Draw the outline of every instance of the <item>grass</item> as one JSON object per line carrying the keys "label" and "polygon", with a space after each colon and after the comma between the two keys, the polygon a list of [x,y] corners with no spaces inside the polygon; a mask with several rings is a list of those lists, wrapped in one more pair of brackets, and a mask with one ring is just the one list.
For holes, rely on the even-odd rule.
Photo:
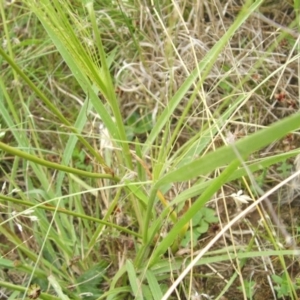
{"label": "grass", "polygon": [[298,46],[299,0],[285,2],[247,1],[240,7],[233,1],[176,2],[167,0],[144,3],[140,1],[42,1],[2,2],[0,6],[2,36],[0,52],[2,76],[0,80],[1,168],[0,264],[2,268],[0,282],[3,297],[11,299],[187,299],[225,299],[299,299],[298,227],[298,198],[291,203],[282,190],[293,196],[298,182],[297,163],[294,172],[285,169],[299,153],[297,146],[299,123]]}

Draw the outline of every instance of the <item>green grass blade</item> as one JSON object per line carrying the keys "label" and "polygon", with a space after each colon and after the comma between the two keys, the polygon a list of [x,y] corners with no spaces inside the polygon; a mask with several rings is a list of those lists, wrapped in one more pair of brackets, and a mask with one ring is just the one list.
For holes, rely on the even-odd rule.
{"label": "green grass blade", "polygon": [[135,298],[134,299],[142,300],[143,298],[143,296],[141,292],[142,290],[142,285],[139,279],[136,274],[136,272],[134,266],[130,260],[127,260],[126,263],[126,268],[129,280],[131,286],[132,292],[133,293]]}
{"label": "green grass blade", "polygon": [[[96,21],[94,8],[93,7],[93,2],[89,1],[86,5],[91,21],[94,32],[94,35],[96,39],[96,44],[98,49],[101,62],[101,70],[100,74],[102,75],[101,80],[106,88],[106,98],[110,105],[111,105],[112,111],[116,121],[116,128],[119,132],[119,136],[120,140],[119,142],[124,152],[125,160],[129,168],[132,168],[132,162],[131,155],[129,149],[129,144],[127,143],[127,139],[124,124],[115,92],[111,76],[108,68],[106,55],[104,49],[101,38],[101,32],[99,31],[99,27]],[[96,78],[101,76],[95,76]]]}
{"label": "green grass blade", "polygon": [[[236,154],[231,146],[224,146],[214,151],[209,153],[203,157],[196,159],[192,162],[176,170],[169,173],[156,182],[156,187],[173,182],[178,182],[192,179],[200,175],[207,174],[214,170],[227,164],[236,158]],[[235,145],[242,157],[246,157],[256,151],[276,140],[280,139],[289,133],[295,131],[300,127],[299,122],[299,115],[298,113],[271,125],[270,127],[263,129],[249,136],[243,138],[235,143]]]}
{"label": "green grass blade", "polygon": [[89,149],[91,153],[99,162],[101,164],[107,169],[107,173],[109,170],[105,164],[104,160],[99,153],[100,152],[95,151],[91,146],[76,130],[71,124],[56,107],[46,96],[29,78],[17,65],[0,47],[0,54],[11,66],[18,74],[41,99],[54,114],[58,117],[61,122],[65,125],[74,133],[87,149]]}
{"label": "green grass blade", "polygon": [[103,178],[110,179],[115,181],[119,181],[120,180],[116,177],[110,174],[102,174],[89,172],[62,165],[57,163],[52,162],[39,158],[34,155],[29,154],[14,147],[8,146],[7,144],[0,142],[0,148],[4,151],[13,155],[18,156],[35,163],[39,165],[66,172],[92,178]]}
{"label": "green grass blade", "polygon": [[[244,9],[240,13],[233,23],[223,36],[213,47],[206,55],[201,61],[195,69],[194,69],[169,102],[167,106],[160,116],[147,139],[143,148],[143,154],[148,153],[155,140],[169,121],[172,115],[187,92],[195,82],[199,76],[202,83],[211,69],[211,68],[217,59],[220,53],[233,35],[241,26],[247,19],[251,14],[254,11],[263,3],[263,0],[257,1],[250,6],[248,5],[252,3],[252,0],[248,0]],[[204,72],[201,74],[198,72]]]}
{"label": "green grass blade", "polygon": [[53,275],[49,275],[48,278],[48,280],[51,286],[52,286],[59,297],[59,299],[64,300],[70,300],[70,299],[67,295],[66,296],[63,292],[61,287]]}
{"label": "green grass blade", "polygon": [[[121,232],[124,232],[128,234],[137,238],[141,238],[141,235],[133,231],[126,228],[113,223],[104,221],[90,216],[77,213],[73,211],[61,208],[57,208],[54,206],[47,205],[50,202],[59,200],[56,198],[52,199],[45,202],[44,203],[46,204],[35,204],[31,202],[24,199],[21,200],[6,196],[0,194],[0,201],[5,201],[22,205],[32,208],[40,208],[47,211],[56,211],[56,210],[60,213],[65,214],[87,220],[93,222],[105,225],[116,229]],[[5,222],[0,223],[3,225]],[[68,198],[70,196],[68,196],[64,198]],[[35,255],[32,256],[35,257]]]}
{"label": "green grass blade", "polygon": [[[189,209],[182,217],[173,227],[167,235],[161,242],[153,252],[150,261],[150,266],[158,260],[160,255],[161,255],[172,245],[174,241],[176,241],[178,235],[184,228],[193,217],[210,199],[217,190],[225,183],[228,178],[234,171],[239,166],[240,162],[238,160],[234,160],[221,174],[221,175],[213,180],[210,185],[192,205]],[[174,249],[175,251],[178,249]]]}
{"label": "green grass blade", "polygon": [[152,295],[154,300],[158,300],[162,299],[163,295],[163,292],[162,292],[159,284],[155,276],[152,271],[148,270],[146,272],[146,276]]}

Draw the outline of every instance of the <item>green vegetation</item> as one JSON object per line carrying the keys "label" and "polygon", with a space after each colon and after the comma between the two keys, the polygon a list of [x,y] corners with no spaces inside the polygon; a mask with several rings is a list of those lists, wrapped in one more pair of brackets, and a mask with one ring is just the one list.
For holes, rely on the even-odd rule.
{"label": "green vegetation", "polygon": [[[255,286],[255,282],[246,280],[243,281],[247,299],[253,299],[253,297]],[[243,291],[243,288],[242,287],[238,287],[239,290],[242,291]]]}
{"label": "green vegetation", "polygon": [[295,289],[300,288],[300,287],[295,284],[290,282],[290,278],[287,278],[286,273],[285,273],[281,276],[277,276],[279,275],[273,274],[272,277],[273,281],[278,284],[278,285],[274,287],[277,293],[278,298],[282,298],[284,296],[288,296],[290,292],[290,285],[292,284],[294,288]]}
{"label": "green vegetation", "polygon": [[[236,6],[235,1],[176,1],[24,0],[23,2],[1,1],[0,94],[0,209],[0,285],[2,294],[12,299],[199,299],[203,296],[210,299],[250,299],[299,299],[299,239],[297,217],[300,206],[286,204],[297,192],[299,166],[292,164],[298,153],[299,126],[298,39],[300,2],[248,0],[241,6]],[[294,177],[291,184],[285,179]]]}

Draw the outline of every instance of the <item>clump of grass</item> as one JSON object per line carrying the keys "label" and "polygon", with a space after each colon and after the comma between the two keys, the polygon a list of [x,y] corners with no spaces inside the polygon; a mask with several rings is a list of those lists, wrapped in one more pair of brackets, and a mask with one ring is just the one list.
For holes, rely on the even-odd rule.
{"label": "clump of grass", "polygon": [[[256,267],[267,274],[262,281],[270,286],[269,292],[275,298],[277,292],[296,300],[298,286],[293,281],[294,276],[286,264],[298,252],[295,246],[297,237],[289,235],[287,227],[276,235],[277,218],[271,205],[268,210],[260,204],[264,201],[270,204],[269,198],[284,182],[265,194],[255,181],[256,173],[298,155],[296,150],[284,148],[278,141],[299,128],[298,114],[282,119],[296,110],[295,98],[297,87],[287,83],[297,82],[293,69],[297,61],[295,37],[290,34],[297,18],[296,3],[289,22],[277,27],[258,11],[263,1],[248,1],[236,11],[231,0],[223,7],[221,1],[185,4],[166,1],[150,5],[128,1],[76,2],[43,0],[38,3],[29,1],[4,7],[1,3],[2,25],[6,43],[0,50],[5,72],[0,80],[2,180],[1,208],[1,264],[5,278],[0,283],[12,297],[51,299],[171,299],[193,299],[201,294],[218,299],[239,292],[244,299],[261,290],[258,281],[259,272],[245,272],[255,258]],[[26,35],[19,34],[20,44],[13,45],[14,21],[27,29]],[[279,276],[284,279],[284,291],[278,286]],[[211,285],[217,278],[223,279],[220,286]],[[245,190],[244,198],[238,191],[241,184]],[[283,48],[292,51],[284,59]],[[237,231],[234,224],[239,224],[241,230]],[[269,260],[276,257],[277,265]]]}

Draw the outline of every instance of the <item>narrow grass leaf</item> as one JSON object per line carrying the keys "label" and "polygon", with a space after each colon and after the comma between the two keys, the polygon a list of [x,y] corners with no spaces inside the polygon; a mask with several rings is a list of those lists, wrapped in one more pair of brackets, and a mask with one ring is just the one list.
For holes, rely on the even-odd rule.
{"label": "narrow grass leaf", "polygon": [[[240,259],[238,260],[253,258],[265,257],[288,256],[296,256],[300,254],[299,251],[291,250],[277,250],[255,251],[245,251],[245,246],[242,248],[239,247],[234,249],[230,247],[207,253],[207,256],[204,255],[196,264],[196,266],[200,266],[217,263],[231,261],[235,259]],[[182,267],[184,262],[187,266],[191,260],[190,258],[176,258],[172,263],[172,270],[170,270],[170,261],[166,261],[162,260],[153,265],[150,269],[157,278],[166,273],[173,271],[179,271]]]}
{"label": "narrow grass leaf", "polygon": [[53,275],[49,275],[48,278],[48,280],[50,284],[53,288],[61,300],[70,300],[70,299],[67,295],[66,296],[63,292],[61,287]]}
{"label": "narrow grass leaf", "polygon": [[180,87],[173,97],[169,101],[167,106],[159,117],[155,125],[147,139],[143,148],[143,154],[145,155],[149,151],[155,140],[169,121],[174,111],[182,100],[190,88],[195,82],[196,79],[200,76],[199,72],[203,72],[205,69],[205,73],[200,75],[203,82],[209,72],[212,66],[215,62],[217,60],[218,56],[233,35],[241,26],[251,14],[254,11],[263,3],[263,0],[257,1],[250,6],[248,5],[253,2],[248,0],[244,8],[240,13],[228,30],[225,32],[223,36],[213,47],[205,56],[201,61],[191,73]]}
{"label": "narrow grass leaf", "polygon": [[[99,27],[96,20],[94,8],[92,2],[88,2],[86,6],[89,13],[96,41],[97,48],[99,52],[101,63],[101,68],[102,72],[95,72],[95,78],[101,80],[106,88],[106,92],[105,96],[107,100],[111,106],[115,120],[117,125],[115,129],[119,131],[119,142],[121,147],[122,147],[127,165],[130,168],[132,168],[132,162],[131,155],[129,149],[129,144],[125,141],[127,141],[125,129],[124,124],[120,110],[120,107],[118,102],[110,73],[108,67],[106,55],[102,42],[101,37],[101,32],[99,31]],[[104,76],[99,77],[101,73]]]}
{"label": "narrow grass leaf", "polygon": [[136,274],[134,266],[130,260],[127,260],[126,263],[126,268],[129,280],[131,286],[132,292],[134,295],[135,299],[141,300],[143,299],[142,290],[142,284],[138,278]]}
{"label": "narrow grass leaf", "polygon": [[[22,286],[10,283],[6,281],[0,281],[0,287],[2,287],[12,291],[16,291],[25,293],[26,292],[26,288]],[[57,296],[47,294],[42,292],[39,296],[39,299],[46,300],[59,300],[62,298],[55,297]],[[20,295],[16,292],[15,292],[7,299],[11,300],[16,299],[20,299]],[[16,295],[15,299],[14,297],[14,295]],[[17,297],[19,298],[16,298]]]}
{"label": "narrow grass leaf", "polygon": [[[48,203],[52,201],[50,200],[47,204],[46,202],[45,205],[41,204],[35,204],[29,201],[16,199],[11,197],[5,196],[0,194],[0,201],[7,201],[21,205],[22,205],[33,208],[39,208],[43,209],[47,211],[54,211],[56,210],[61,213],[66,214],[73,216],[93,222],[99,223],[116,229],[121,232],[123,231],[129,235],[139,238],[141,238],[141,235],[135,232],[130,230],[126,227],[123,227],[118,225],[114,223],[104,221],[100,219],[92,217],[87,215],[83,215],[70,210],[68,210],[61,208],[57,208],[54,206],[48,205]],[[55,201],[58,199],[56,198],[51,200]],[[2,222],[1,225],[2,225],[6,222]],[[0,227],[0,232],[2,229],[0,225]],[[21,244],[20,240],[17,242]],[[29,256],[30,255],[26,253],[26,255],[28,255]],[[35,255],[32,256],[35,257]]]}
{"label": "narrow grass leaf", "polygon": [[118,178],[110,174],[93,173],[70,167],[66,166],[39,158],[34,155],[29,154],[25,152],[15,148],[7,145],[7,144],[0,142],[0,149],[1,149],[6,152],[20,157],[35,163],[39,165],[45,166],[50,168],[79,175],[92,178],[104,178],[111,179],[115,181],[116,181],[120,180]]}
{"label": "narrow grass leaf", "polygon": [[152,271],[148,270],[146,272],[146,276],[152,295],[154,300],[158,300],[162,299],[163,295],[163,292],[162,292],[159,284],[155,276]]}
{"label": "narrow grass leaf", "polygon": [[133,185],[130,181],[126,180],[124,180],[126,186],[135,197],[140,200],[144,208],[147,206],[148,202],[148,196],[142,191],[142,187],[143,183]]}
{"label": "narrow grass leaf", "polygon": [[[294,157],[299,154],[299,150],[294,150],[292,151],[276,155],[270,157],[266,157],[260,158],[252,163],[246,163],[248,170],[252,173],[266,169],[275,164],[286,161],[288,159]],[[182,203],[188,199],[200,195],[207,186],[211,184],[211,180],[202,181],[202,178],[199,182],[195,182],[195,184],[189,188],[184,190],[173,199],[169,204],[170,207]],[[234,180],[238,179],[244,176],[247,176],[247,171],[242,166],[232,173],[232,175],[228,178],[226,182],[230,182]]]}
{"label": "narrow grass leaf", "polygon": [[[129,286],[124,286],[120,287],[117,287],[112,290],[105,293],[100,297],[96,299],[98,300],[102,300],[103,299],[108,300],[121,299],[117,297],[119,296],[117,295],[122,294],[127,294],[131,292],[131,287]],[[125,298],[120,298],[123,299]],[[119,297],[121,297],[120,295]]]}
{"label": "narrow grass leaf", "polygon": [[0,267],[10,269],[14,267],[14,265],[13,261],[6,259],[5,260],[2,256],[0,259]]}
{"label": "narrow grass leaf", "polygon": [[[204,156],[194,160],[194,161],[176,170],[169,173],[156,182],[156,188],[164,184],[183,181],[193,179],[200,175],[204,175],[208,174],[214,170],[225,165],[235,159],[236,159],[236,154],[231,146],[223,146],[215,151],[211,152]],[[273,124],[269,127],[261,130],[236,142],[235,145],[241,156],[245,157],[276,140],[280,139],[289,133],[296,130],[300,127],[299,122],[300,113],[297,113]]]}
{"label": "narrow grass leaf", "polygon": [[[194,216],[211,198],[216,191],[225,183],[227,179],[233,172],[237,168],[240,163],[238,160],[235,160],[223,171],[219,177],[215,178],[207,188],[185,213],[182,217],[173,227],[164,238],[153,252],[150,261],[150,266],[157,262],[159,256],[163,254],[173,243],[173,242],[177,240],[177,237],[184,228],[188,223]],[[177,249],[173,249],[173,251],[177,251]]]}

